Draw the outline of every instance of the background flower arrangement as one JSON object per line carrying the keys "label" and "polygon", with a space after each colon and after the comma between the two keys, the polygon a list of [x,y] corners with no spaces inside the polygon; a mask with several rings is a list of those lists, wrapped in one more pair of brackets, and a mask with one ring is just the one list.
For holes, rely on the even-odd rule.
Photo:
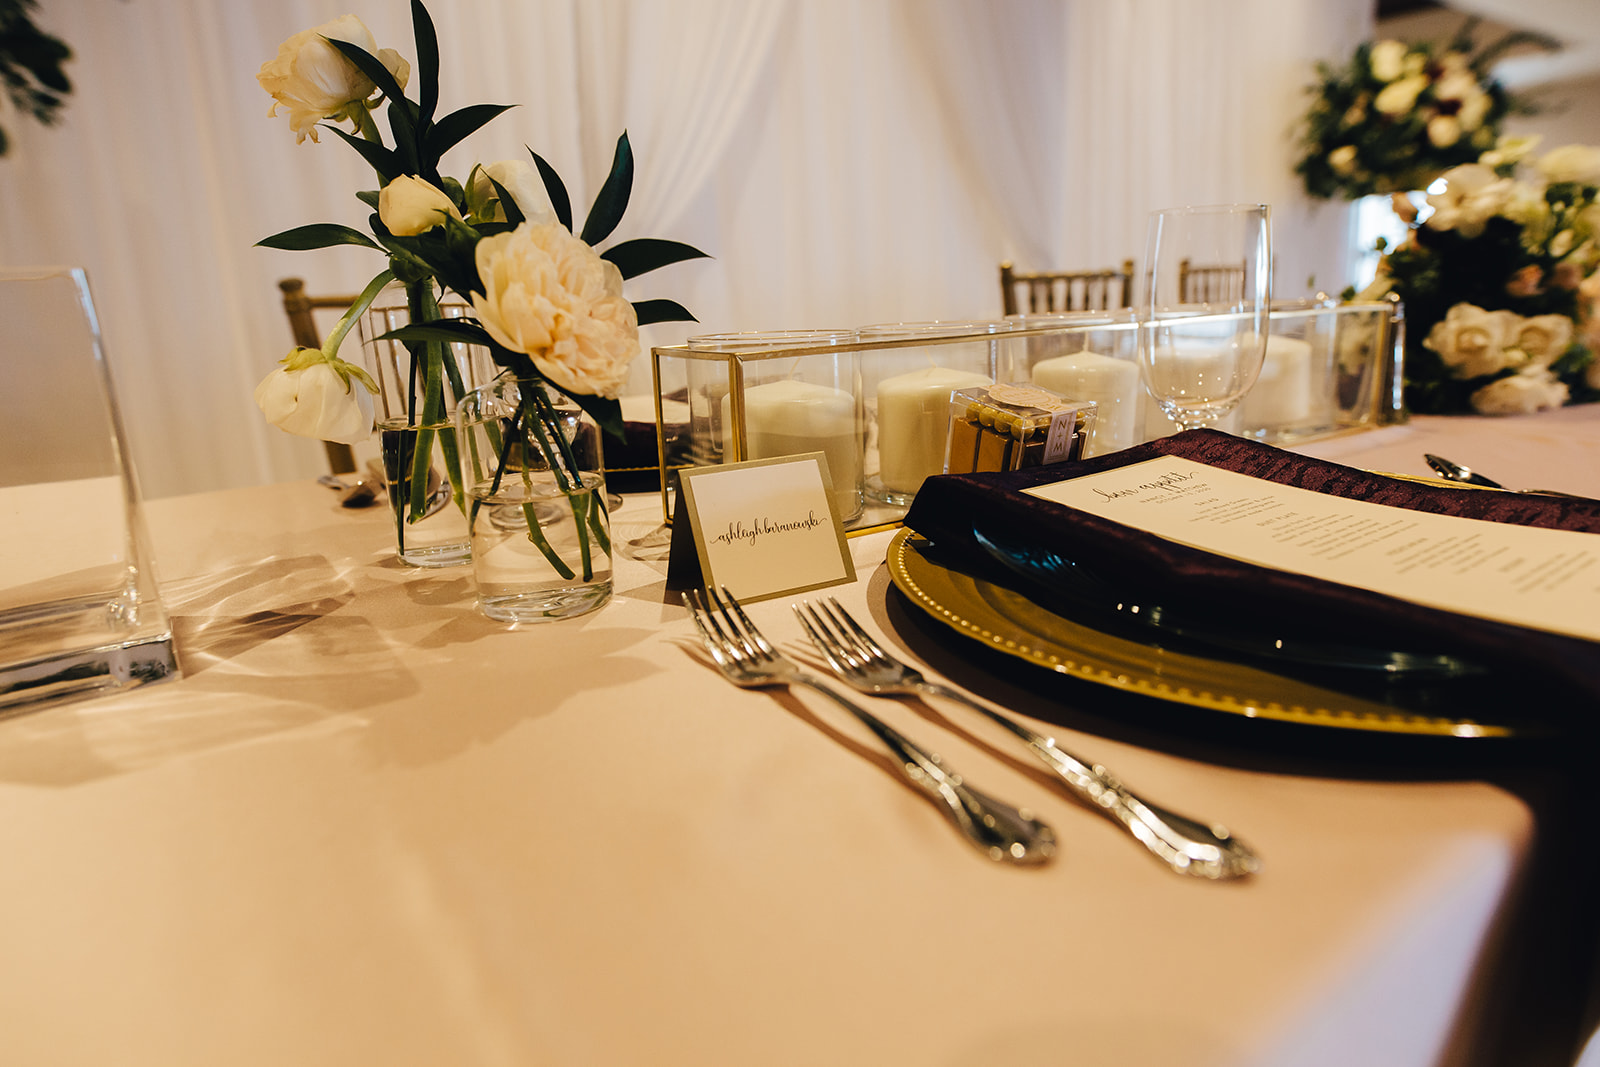
{"label": "background flower arrangement", "polygon": [[[447,391],[459,399],[464,386],[449,345],[462,342],[484,346],[507,374],[527,383],[528,410],[517,415],[541,435],[559,439],[560,423],[547,389],[563,392],[619,439],[623,424],[616,395],[639,348],[638,325],[694,318],[674,300],[627,301],[622,297],[623,280],[705,253],[680,242],[649,239],[626,241],[596,252],[621,220],[631,195],[634,163],[626,132],[619,138],[611,168],[577,236],[566,188],[550,165],[530,149],[531,161],[510,160],[474,167],[464,183],[439,172],[441,156],[511,106],[478,103],[439,117],[438,45],[434,24],[420,0],[412,0],[418,99],[404,97],[412,66],[393,49],[380,49],[363,23],[352,14],[291,37],[261,69],[257,79],[274,100],[270,115],[284,108],[298,141],[330,129],[372,165],[381,187],[356,194],[371,210],[370,235],[339,224],[313,224],[284,231],[258,243],[292,251],[355,244],[386,253],[388,260],[320,350],[294,349],[257,389],[256,399],[271,422],[292,433],[353,443],[372,434],[371,377],[337,356],[339,342],[389,281],[405,284],[411,325],[387,335],[404,341],[415,365],[405,406],[419,435],[406,452],[415,467],[390,487],[398,509],[410,504],[403,521],[419,520],[428,512],[432,433],[440,434],[456,504],[466,510],[452,429],[446,425]],[[442,319],[437,301],[445,289],[471,304],[474,317]],[[392,144],[386,144],[373,115],[386,106]],[[588,524],[603,541],[603,516],[590,516]],[[529,536],[539,543],[538,524],[529,518]],[[582,480],[575,464],[568,473],[574,485]],[[506,426],[508,441],[524,426]],[[328,124],[348,121],[354,133]]]}
{"label": "background flower arrangement", "polygon": [[1396,193],[1394,207],[1411,228],[1407,238],[1382,258],[1375,280],[1359,297],[1373,300],[1393,291],[1404,301],[1408,323],[1406,354],[1406,406],[1419,413],[1519,413],[1600,399],[1600,204],[1600,148],[1571,144],[1531,160],[1529,142],[1504,142],[1475,162],[1456,167],[1443,174],[1443,190],[1426,197],[1432,212],[1422,221],[1408,198]]}
{"label": "background flower arrangement", "polygon": [[1448,43],[1407,45],[1394,39],[1361,44],[1346,65],[1319,64],[1315,98],[1304,120],[1302,156],[1295,169],[1302,177],[1307,191],[1313,197],[1355,199],[1369,195],[1423,189],[1448,168],[1473,161],[1496,143],[1505,116],[1521,107],[1488,72],[1493,61],[1510,48],[1523,44],[1555,45],[1542,35],[1523,32],[1512,33],[1476,53],[1470,39],[1477,20],[1468,20]]}

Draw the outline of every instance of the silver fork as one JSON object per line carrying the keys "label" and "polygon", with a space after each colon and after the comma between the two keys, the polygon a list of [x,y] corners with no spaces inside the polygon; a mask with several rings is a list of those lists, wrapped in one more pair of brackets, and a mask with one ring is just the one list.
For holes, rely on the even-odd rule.
{"label": "silver fork", "polygon": [[925,751],[876,717],[831,689],[778,652],[760,633],[731,594],[708,589],[703,592],[689,590],[686,597],[705,646],[722,673],[737,686],[748,688],[803,685],[825,695],[854,715],[890,749],[906,779],[928,797],[966,839],[992,860],[1022,865],[1043,864],[1055,853],[1055,835],[1049,826],[1035,819],[1027,809],[1016,809],[973,790],[936,755]]}
{"label": "silver fork", "polygon": [[888,655],[832,597],[820,608],[804,602],[793,608],[811,639],[840,679],[859,691],[876,695],[922,694],[945,697],[972,708],[1017,736],[1089,806],[1113,819],[1176,872],[1213,879],[1231,879],[1254,873],[1261,865],[1254,853],[1221,825],[1210,825],[1166,811],[1140,798],[1101,765],[1089,765],[1057,747],[1053,740],[955,690],[926,680],[918,671]]}

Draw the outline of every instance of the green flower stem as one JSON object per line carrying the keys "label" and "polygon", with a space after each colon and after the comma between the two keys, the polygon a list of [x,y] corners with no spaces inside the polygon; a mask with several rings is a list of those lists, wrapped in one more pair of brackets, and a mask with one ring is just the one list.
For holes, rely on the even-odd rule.
{"label": "green flower stem", "polygon": [[[575,573],[559,556],[543,534],[534,503],[523,503],[522,508],[528,528],[529,539],[543,555],[560,577],[570,580],[575,577]],[[590,580],[592,575],[587,564],[587,552],[585,552],[584,580]]]}
{"label": "green flower stem", "polygon": [[593,577],[593,566],[590,540],[586,532],[586,514],[589,509],[581,494],[568,495],[568,501],[573,513],[577,533],[584,581],[590,581]]}
{"label": "green flower stem", "polygon": [[587,488],[581,469],[568,441],[560,431],[557,413],[541,382],[530,383],[530,390],[537,414],[530,425],[550,463],[550,469],[563,493],[567,495],[576,521],[585,580],[592,578],[592,560],[590,542],[591,530],[595,541],[608,555],[611,550],[609,535],[589,504],[580,501],[580,495],[595,500],[597,494],[581,492]]}

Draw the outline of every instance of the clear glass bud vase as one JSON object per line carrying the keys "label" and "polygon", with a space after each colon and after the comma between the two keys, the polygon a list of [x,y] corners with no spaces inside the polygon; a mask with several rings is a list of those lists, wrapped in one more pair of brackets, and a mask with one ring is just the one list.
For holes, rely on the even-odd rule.
{"label": "clear glass bud vase", "polygon": [[503,378],[462,398],[456,412],[480,611],[493,619],[515,622],[551,620],[584,614],[605,604],[612,592],[612,557],[599,426],[579,406],[541,382]]}
{"label": "clear glass bud vase", "polygon": [[454,414],[461,397],[493,379],[497,371],[486,347],[435,341],[406,343],[383,335],[407,325],[465,316],[469,308],[460,302],[440,303],[430,282],[407,287],[397,284],[383,290],[359,323],[364,363],[380,387],[374,410],[396,534],[397,557],[403,564],[428,568],[465,564],[472,558]]}

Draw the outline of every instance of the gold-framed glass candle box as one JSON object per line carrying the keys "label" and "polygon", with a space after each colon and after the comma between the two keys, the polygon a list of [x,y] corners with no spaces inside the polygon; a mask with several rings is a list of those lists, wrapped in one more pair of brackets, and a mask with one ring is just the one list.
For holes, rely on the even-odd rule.
{"label": "gold-framed glass candle box", "polygon": [[[711,334],[651,351],[663,517],[671,521],[678,469],[812,452],[825,454],[839,512],[850,531],[900,521],[924,478],[945,471],[954,397],[962,390],[982,392],[992,387],[1035,388],[1054,395],[1054,413],[1071,407],[1078,440],[1072,456],[1102,454],[1177,432],[1143,388],[1137,350],[1139,322],[1132,310],[1015,316],[995,321],[889,323],[854,329]],[[1218,428],[1267,442],[1286,443],[1374,427],[1405,418],[1399,402],[1403,316],[1400,304],[1388,301],[1342,304],[1319,300],[1276,303],[1269,319],[1272,335],[1254,403],[1249,396]],[[1015,453],[1019,463],[1040,461],[1024,447]],[[1004,429],[1011,426],[1004,405],[993,406]],[[1029,437],[1038,427],[1024,419]]]}

